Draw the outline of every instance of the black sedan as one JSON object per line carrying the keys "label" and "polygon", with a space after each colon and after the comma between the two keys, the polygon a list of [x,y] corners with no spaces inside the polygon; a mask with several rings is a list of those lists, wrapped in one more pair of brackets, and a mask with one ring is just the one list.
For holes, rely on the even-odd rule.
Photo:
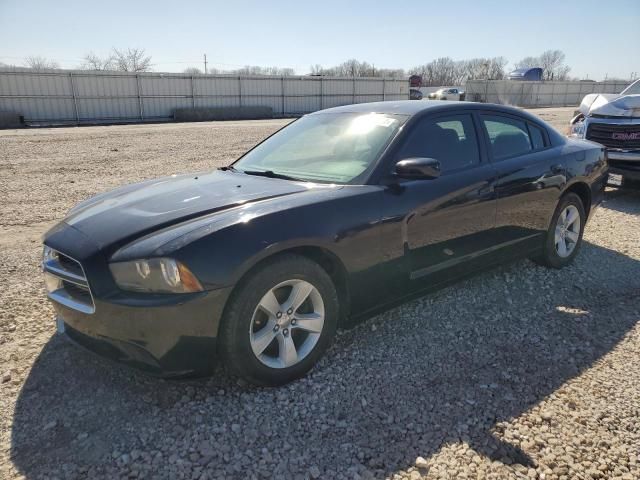
{"label": "black sedan", "polygon": [[283,384],[307,373],[328,347],[337,327],[348,318],[362,317],[501,262],[526,256],[555,269],[569,264],[579,252],[585,223],[603,197],[607,166],[604,148],[588,141],[567,139],[540,119],[515,108],[489,104],[398,101],[343,106],[306,115],[271,136],[228,167],[196,175],[174,176],[123,187],[81,203],[45,235],[43,266],[48,294],[55,307],[59,331],[94,352],[162,376],[202,375],[210,372],[217,357],[222,357],[229,369],[252,383],[267,385]]}

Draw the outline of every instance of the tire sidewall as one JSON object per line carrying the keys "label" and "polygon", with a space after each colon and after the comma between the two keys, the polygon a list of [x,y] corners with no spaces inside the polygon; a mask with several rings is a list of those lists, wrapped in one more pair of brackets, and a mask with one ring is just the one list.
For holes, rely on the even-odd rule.
{"label": "tire sidewall", "polygon": [[[553,215],[546,239],[544,253],[546,262],[551,266],[555,268],[561,268],[571,263],[580,250],[582,243],[582,239],[586,222],[586,214],[580,197],[573,193],[570,193],[562,197]],[[577,243],[571,254],[566,257],[561,257],[557,252],[555,246],[555,230],[559,216],[569,204],[575,206],[579,212],[581,224]]]}
{"label": "tire sidewall", "polygon": [[[221,348],[228,367],[234,372],[252,383],[260,385],[280,385],[291,381],[304,375],[315,365],[329,345],[335,333],[339,311],[337,292],[329,275],[316,263],[304,257],[296,255],[284,255],[279,258],[264,265],[238,286],[237,294],[232,298],[221,327]],[[250,344],[249,331],[255,310],[263,296],[272,288],[283,281],[298,279],[309,282],[318,290],[324,303],[325,317],[322,333],[312,351],[300,362],[290,367],[279,369],[269,367],[261,362],[254,354]]]}

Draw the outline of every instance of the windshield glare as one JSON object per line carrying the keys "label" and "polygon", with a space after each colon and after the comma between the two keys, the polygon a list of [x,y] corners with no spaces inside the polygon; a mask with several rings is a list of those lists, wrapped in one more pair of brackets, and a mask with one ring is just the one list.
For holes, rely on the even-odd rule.
{"label": "windshield glare", "polygon": [[243,171],[268,171],[308,181],[334,183],[349,183],[361,176],[373,166],[384,148],[405,120],[406,116],[371,113],[322,113],[306,116],[294,122],[249,152],[233,165],[236,169]]}

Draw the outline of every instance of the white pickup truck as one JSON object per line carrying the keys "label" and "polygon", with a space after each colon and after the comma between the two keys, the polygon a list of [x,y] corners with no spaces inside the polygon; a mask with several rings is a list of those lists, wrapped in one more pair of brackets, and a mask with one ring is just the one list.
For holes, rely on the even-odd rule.
{"label": "white pickup truck", "polygon": [[578,110],[570,123],[570,137],[583,138],[600,143],[606,147],[609,163],[609,185],[620,187],[640,187],[640,80],[636,80],[619,94],[588,94],[583,100]]}

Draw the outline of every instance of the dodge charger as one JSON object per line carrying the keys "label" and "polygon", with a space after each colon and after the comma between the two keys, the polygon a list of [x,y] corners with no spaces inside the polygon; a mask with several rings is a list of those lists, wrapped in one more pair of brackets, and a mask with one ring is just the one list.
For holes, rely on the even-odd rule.
{"label": "dodge charger", "polygon": [[253,148],[231,165],[199,174],[177,175],[122,187],[82,202],[45,234],[42,265],[49,299],[54,303],[59,332],[95,353],[163,377],[205,375],[220,359],[231,372],[257,385],[280,385],[307,374],[331,343],[336,328],[490,267],[525,256],[552,269],[569,265],[579,252],[586,223],[602,199],[608,171],[605,147],[585,140],[568,139],[540,119],[515,108],[490,104],[398,101],[343,106],[312,113],[294,121]]}

